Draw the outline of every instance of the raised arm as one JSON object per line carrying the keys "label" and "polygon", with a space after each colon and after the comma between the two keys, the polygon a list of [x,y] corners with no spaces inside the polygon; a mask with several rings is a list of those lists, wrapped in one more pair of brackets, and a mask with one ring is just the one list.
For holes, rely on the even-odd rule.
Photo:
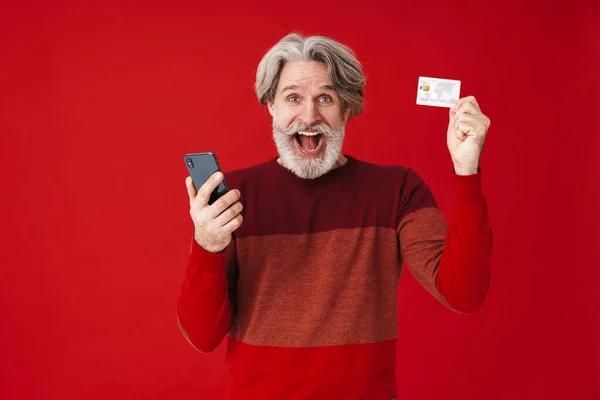
{"label": "raised arm", "polygon": [[398,230],[402,254],[412,272],[422,284],[442,302],[455,310],[467,313],[476,311],[481,307],[487,294],[490,281],[490,268],[489,263],[492,246],[492,231],[489,225],[487,203],[482,195],[480,161],[486,136],[491,123],[489,118],[483,114],[475,97],[469,96],[458,100],[450,110],[447,134],[447,144],[454,166],[454,200],[450,216],[450,222],[447,226],[429,190],[423,181],[413,172],[407,176],[407,189],[402,200],[403,207]]}

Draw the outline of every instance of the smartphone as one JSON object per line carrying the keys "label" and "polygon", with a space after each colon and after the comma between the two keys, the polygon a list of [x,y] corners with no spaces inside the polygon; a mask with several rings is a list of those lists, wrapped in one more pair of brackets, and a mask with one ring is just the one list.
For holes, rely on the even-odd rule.
{"label": "smartphone", "polygon": [[[207,152],[203,153],[191,153],[184,156],[185,163],[194,185],[197,192],[202,185],[210,178],[212,174],[218,171],[222,172],[219,163],[215,154],[211,152]],[[224,179],[215,190],[211,194],[208,204],[211,205],[217,200],[229,191],[229,189]]]}

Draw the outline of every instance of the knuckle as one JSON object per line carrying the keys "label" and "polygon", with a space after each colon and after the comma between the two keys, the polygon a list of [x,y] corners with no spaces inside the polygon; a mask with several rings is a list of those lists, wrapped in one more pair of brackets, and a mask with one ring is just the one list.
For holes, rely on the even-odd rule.
{"label": "knuckle", "polygon": [[215,189],[216,185],[212,184],[211,180],[209,180],[203,184],[200,188],[200,189],[204,191],[205,195],[207,195],[209,194]]}
{"label": "knuckle", "polygon": [[203,227],[206,233],[210,234],[214,236],[215,234],[215,226],[211,224],[205,224]]}
{"label": "knuckle", "polygon": [[228,195],[224,196],[223,197],[224,206],[228,206],[232,205],[235,201],[235,197],[231,194],[228,193]]}
{"label": "knuckle", "polygon": [[240,194],[238,190],[232,190],[228,195],[227,197],[229,201],[229,204],[233,204],[235,202],[240,198]]}
{"label": "knuckle", "polygon": [[236,215],[235,210],[231,208],[227,210],[224,213],[226,219],[229,220],[233,219]]}
{"label": "knuckle", "polygon": [[193,220],[198,222],[203,223],[203,218],[202,212],[195,207],[191,207],[190,210],[190,214]]}
{"label": "knuckle", "polygon": [[217,206],[217,208],[225,208],[230,204],[226,201],[228,200],[224,197],[219,198],[217,201],[213,204]]}

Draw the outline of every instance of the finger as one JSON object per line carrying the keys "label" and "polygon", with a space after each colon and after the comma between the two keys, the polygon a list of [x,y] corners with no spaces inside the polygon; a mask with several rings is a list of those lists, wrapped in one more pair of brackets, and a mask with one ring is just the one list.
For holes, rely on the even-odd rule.
{"label": "finger", "polygon": [[475,131],[473,122],[469,121],[461,121],[463,122],[458,122],[455,129],[456,135],[459,139],[463,139],[467,136],[471,136],[475,135]]}
{"label": "finger", "polygon": [[185,180],[187,191],[189,197],[190,205],[191,206],[195,199],[196,195],[196,191],[193,184],[192,178],[189,175]]}
{"label": "finger", "polygon": [[481,115],[481,111],[478,106],[470,102],[464,102],[457,110],[456,114],[459,115],[463,113],[474,115]]}
{"label": "finger", "polygon": [[472,122],[474,118],[478,118],[477,117],[472,115],[462,113],[460,114],[455,114],[453,121],[452,119],[452,124],[455,131],[458,132],[459,130],[459,124],[462,122]]}
{"label": "finger", "polygon": [[455,123],[455,129],[458,129],[458,124],[462,122],[467,122],[471,124],[472,130],[476,133],[481,133],[485,134],[488,130],[490,125],[490,120],[484,115],[474,115],[462,113],[455,119],[454,125]]}
{"label": "finger", "polygon": [[238,215],[240,214],[243,209],[243,205],[239,202],[235,202],[220,214],[216,219],[217,226],[223,226],[225,225]]}
{"label": "finger", "polygon": [[453,105],[453,107],[449,109],[449,115],[451,122],[454,121],[456,113],[456,109],[454,107]]}
{"label": "finger", "polygon": [[240,194],[239,190],[231,190],[221,197],[214,203],[209,207],[208,217],[212,219],[216,218],[234,203],[240,199]]}
{"label": "finger", "polygon": [[201,206],[207,206],[212,193],[223,180],[224,178],[221,172],[217,171],[199,188],[197,196],[195,201]]}
{"label": "finger", "polygon": [[455,123],[464,122],[471,122],[475,123],[479,121],[482,122],[481,116],[477,115],[470,114],[462,112],[461,113],[456,115],[455,119]]}
{"label": "finger", "polygon": [[478,113],[482,113],[477,102],[474,96],[467,96],[469,97],[465,97],[458,100],[451,109],[451,113],[455,113],[459,112],[464,105],[468,104],[472,105],[476,109]]}
{"label": "finger", "polygon": [[458,99],[451,108],[450,111],[451,115],[456,113],[460,107],[464,102],[464,99],[462,98],[460,99]]}
{"label": "finger", "polygon": [[230,221],[225,225],[224,224],[223,229],[226,233],[230,234],[234,232],[235,230],[239,228],[243,221],[243,216],[239,213],[237,216]]}

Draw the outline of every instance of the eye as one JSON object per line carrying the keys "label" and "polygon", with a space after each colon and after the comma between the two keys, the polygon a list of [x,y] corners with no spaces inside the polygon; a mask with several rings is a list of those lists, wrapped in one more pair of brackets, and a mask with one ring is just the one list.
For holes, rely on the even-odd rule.
{"label": "eye", "polygon": [[329,104],[333,102],[333,99],[329,96],[323,96],[319,98],[318,101],[323,104]]}
{"label": "eye", "polygon": [[293,102],[294,103],[299,101],[299,97],[295,95],[291,95],[287,97],[287,99],[289,102]]}

